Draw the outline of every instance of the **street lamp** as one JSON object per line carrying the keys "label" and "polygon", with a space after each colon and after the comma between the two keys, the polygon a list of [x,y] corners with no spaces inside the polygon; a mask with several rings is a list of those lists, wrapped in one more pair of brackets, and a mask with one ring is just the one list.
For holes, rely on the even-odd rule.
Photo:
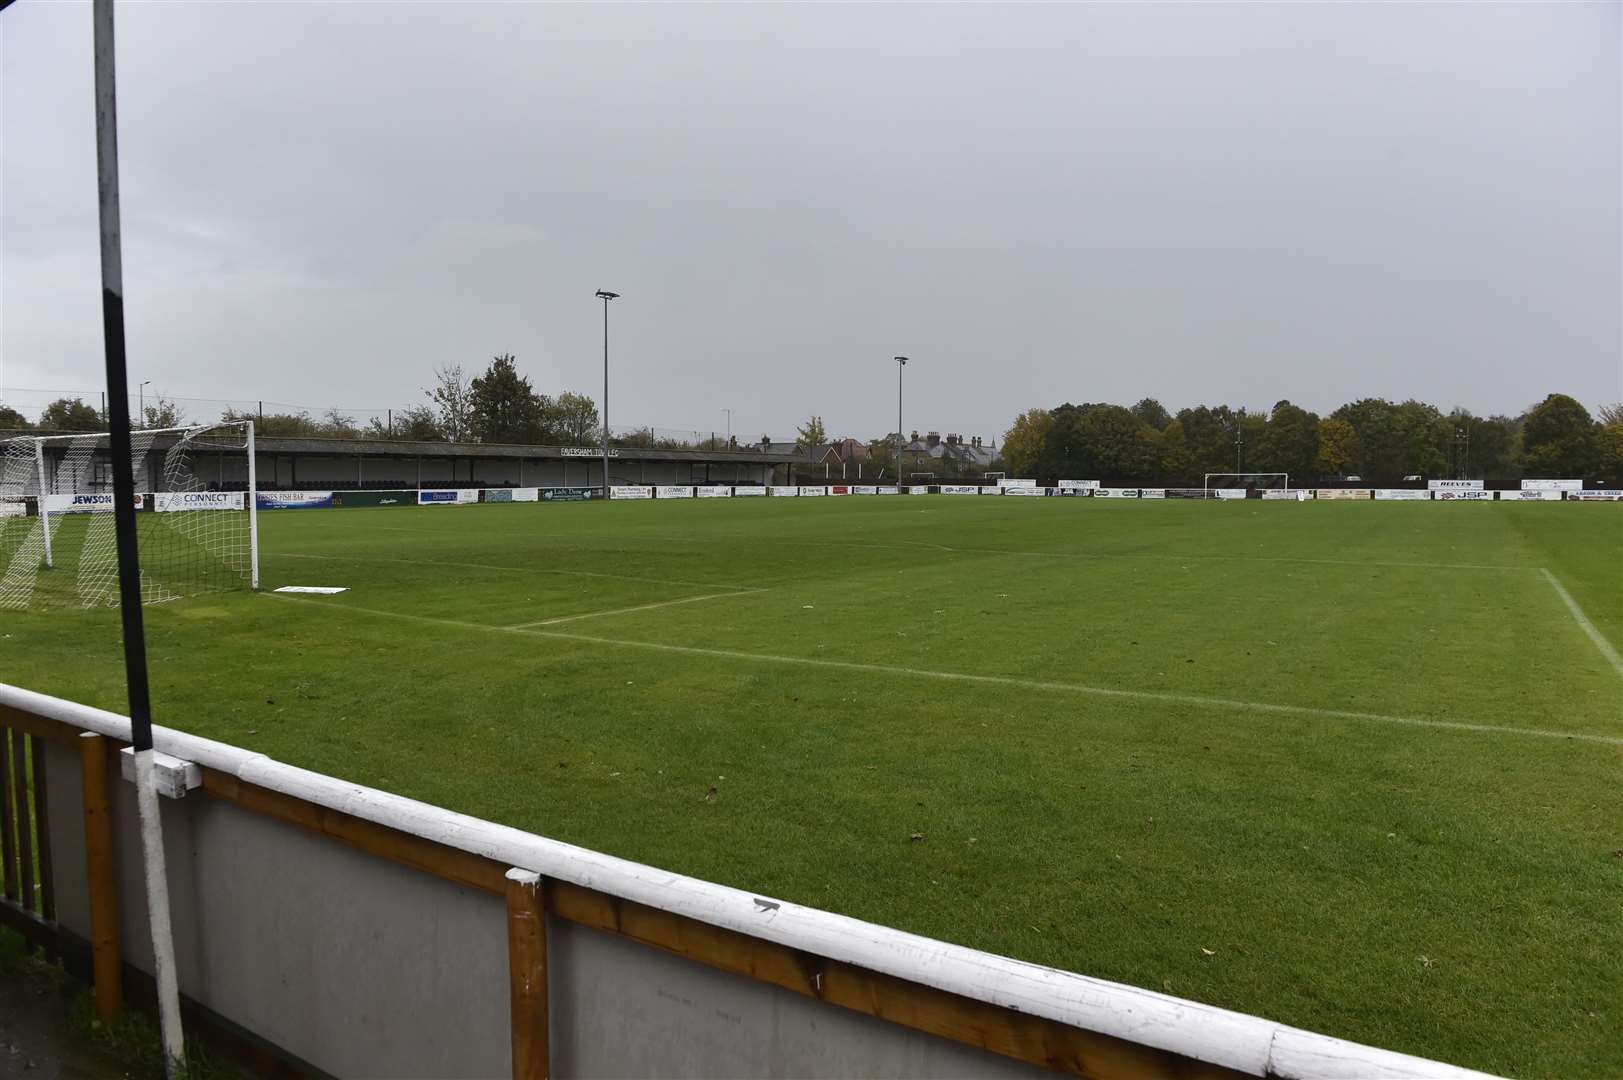
{"label": "street lamp", "polygon": [[604,498],[609,498],[610,492],[609,462],[608,379],[608,309],[609,301],[619,298],[619,294],[599,289],[594,295],[603,301],[603,335],[604,379],[601,447],[602,451]]}
{"label": "street lamp", "polygon": [[731,409],[723,407],[722,411],[726,414],[726,427],[727,445],[730,446],[731,440]]}
{"label": "street lamp", "polygon": [[894,359],[898,364],[898,411],[896,467],[898,492],[901,488],[901,462],[903,446],[902,417],[902,370],[908,362],[908,357],[895,355]]}
{"label": "street lamp", "polygon": [[139,406],[138,419],[141,427],[147,427],[144,408],[144,390],[145,386],[150,385],[151,379],[140,383],[138,388],[139,402]]}

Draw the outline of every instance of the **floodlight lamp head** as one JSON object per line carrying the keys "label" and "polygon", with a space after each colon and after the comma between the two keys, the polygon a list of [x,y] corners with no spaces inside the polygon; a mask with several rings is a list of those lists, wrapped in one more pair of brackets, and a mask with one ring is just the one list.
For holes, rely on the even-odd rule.
{"label": "floodlight lamp head", "polygon": [[904,356],[895,356],[894,358],[900,365],[905,366],[909,358]]}
{"label": "floodlight lamp head", "polygon": [[620,294],[604,290],[598,290],[595,294],[596,297],[606,300],[618,299]]}

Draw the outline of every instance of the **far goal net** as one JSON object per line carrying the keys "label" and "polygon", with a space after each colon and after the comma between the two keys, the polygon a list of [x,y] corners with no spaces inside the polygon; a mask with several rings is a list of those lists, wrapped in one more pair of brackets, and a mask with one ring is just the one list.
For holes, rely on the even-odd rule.
{"label": "far goal net", "polygon": [[[258,587],[258,562],[252,422],[233,423],[131,432],[142,603],[154,603],[220,590]],[[0,443],[0,609],[116,606],[119,596],[110,438],[105,432],[69,435],[17,437]]]}
{"label": "far goal net", "polygon": [[1256,493],[1257,497],[1274,498],[1288,498],[1292,496],[1289,474],[1284,472],[1235,472],[1231,473],[1207,473],[1203,475],[1202,497],[1213,499],[1245,499]]}

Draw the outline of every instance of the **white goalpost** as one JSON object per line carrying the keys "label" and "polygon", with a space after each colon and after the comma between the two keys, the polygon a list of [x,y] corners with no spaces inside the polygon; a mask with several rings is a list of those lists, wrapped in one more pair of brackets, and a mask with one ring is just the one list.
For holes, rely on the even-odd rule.
{"label": "white goalpost", "polygon": [[[258,585],[257,481],[251,420],[131,432],[131,460],[138,512],[142,603],[154,603],[207,592]],[[21,436],[0,443],[0,608],[98,607],[117,604],[117,560],[113,521],[112,466],[109,434],[99,432],[65,435]]]}
{"label": "white goalpost", "polygon": [[1290,493],[1289,474],[1285,472],[1216,472],[1203,474],[1202,498],[1245,498],[1252,486],[1282,493],[1279,497],[1288,498]]}

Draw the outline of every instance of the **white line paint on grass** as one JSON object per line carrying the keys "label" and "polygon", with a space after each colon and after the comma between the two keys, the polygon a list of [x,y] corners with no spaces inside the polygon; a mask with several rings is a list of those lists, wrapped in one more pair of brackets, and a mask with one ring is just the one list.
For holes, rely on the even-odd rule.
{"label": "white line paint on grass", "polygon": [[1541,572],[1565,604],[1579,626],[1620,676],[1623,676],[1623,659],[1613,645],[1591,622],[1585,615],[1574,599],[1548,568],[1540,568]]}
{"label": "white line paint on grass", "polygon": [[608,638],[569,632],[489,625],[318,601],[283,595],[274,598],[293,603],[318,604],[337,610],[470,630],[549,638],[610,646],[760,663],[792,665],[990,685],[1090,696],[1190,705],[1225,710],[1319,719],[1336,719],[1483,733],[1545,737],[1623,746],[1623,737],[1467,722],[1393,716],[1381,714],[1237,700],[1176,693],[1094,687],[1077,684],[911,668],[855,662]]}
{"label": "white line paint on grass", "polygon": [[715,593],[602,611],[590,612],[513,625],[500,628],[507,630],[523,630],[588,619],[627,614],[716,599],[754,595],[768,590],[762,589],[745,590]]}
{"label": "white line paint on grass", "polygon": [[364,563],[382,562],[440,567],[450,567],[497,572],[520,573],[619,580],[684,587],[721,587],[741,592],[754,591],[752,587],[731,584],[723,582],[702,582],[655,578],[611,573],[474,563],[431,559],[414,559],[372,556],[345,556],[293,553],[274,553],[271,558],[307,559]]}

